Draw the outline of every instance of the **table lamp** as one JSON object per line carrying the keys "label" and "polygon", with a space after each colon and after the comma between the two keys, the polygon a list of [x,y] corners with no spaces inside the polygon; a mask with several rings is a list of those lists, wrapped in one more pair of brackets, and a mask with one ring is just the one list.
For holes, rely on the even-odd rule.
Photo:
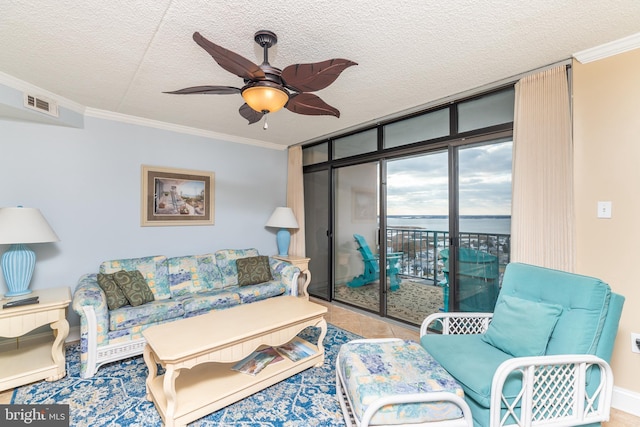
{"label": "table lamp", "polygon": [[280,229],[277,233],[277,239],[278,255],[283,256],[287,256],[290,242],[290,233],[288,229],[296,229],[299,227],[295,217],[291,208],[285,207],[277,207],[272,214],[266,224],[267,227],[275,227]]}
{"label": "table lamp", "polygon": [[25,245],[31,243],[42,243],[59,241],[59,239],[39,210],[35,208],[26,208],[20,206],[16,207],[0,208],[0,244],[11,244],[10,248],[2,255],[1,264],[5,280],[9,291],[5,296],[10,297],[30,294],[29,286],[35,266],[35,252]]}

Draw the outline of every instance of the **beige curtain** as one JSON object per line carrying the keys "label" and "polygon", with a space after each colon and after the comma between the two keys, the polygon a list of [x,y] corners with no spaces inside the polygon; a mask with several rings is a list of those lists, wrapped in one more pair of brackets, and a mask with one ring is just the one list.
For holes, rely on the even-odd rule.
{"label": "beige curtain", "polygon": [[289,147],[288,154],[288,170],[287,193],[287,206],[291,208],[300,228],[291,231],[291,241],[288,254],[303,257],[305,256],[305,224],[304,201],[303,173],[302,156],[302,148],[298,146]]}
{"label": "beige curtain", "polygon": [[565,65],[522,78],[515,86],[515,102],[513,164],[511,261],[526,263],[573,272],[575,265],[575,250],[573,190],[573,153],[568,83]]}

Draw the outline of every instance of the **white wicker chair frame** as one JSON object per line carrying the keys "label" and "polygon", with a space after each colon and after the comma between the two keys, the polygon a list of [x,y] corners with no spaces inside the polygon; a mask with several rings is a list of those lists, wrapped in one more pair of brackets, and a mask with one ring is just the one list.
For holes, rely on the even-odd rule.
{"label": "white wicker chair frame", "polygon": [[[502,363],[497,369],[492,382],[490,409],[490,425],[498,427],[543,425],[547,427],[558,427],[575,426],[603,422],[609,420],[613,386],[613,374],[609,365],[605,360],[593,355],[575,354],[528,357],[515,357]],[[420,328],[421,336],[440,327],[443,334],[475,334],[484,333],[490,324],[492,313],[458,313],[448,312],[432,314],[425,319]],[[522,378],[522,388],[513,399],[506,398],[502,392],[506,380],[512,372],[519,372]],[[599,369],[600,381],[592,395],[588,394],[586,384],[589,369]]]}

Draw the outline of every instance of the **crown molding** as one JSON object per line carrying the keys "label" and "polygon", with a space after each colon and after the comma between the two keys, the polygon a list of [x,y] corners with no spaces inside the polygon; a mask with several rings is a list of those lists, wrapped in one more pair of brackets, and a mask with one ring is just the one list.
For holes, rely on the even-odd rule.
{"label": "crown molding", "polygon": [[247,138],[240,137],[201,129],[180,125],[149,119],[88,107],[84,110],[86,116],[148,127],[208,138],[261,147],[270,149],[285,150],[289,147],[278,144]]}
{"label": "crown molding", "polygon": [[602,59],[622,53],[639,48],[640,48],[640,33],[636,33],[636,34],[617,40],[576,53],[572,56],[578,61],[583,64]]}
{"label": "crown molding", "polygon": [[270,143],[265,141],[246,138],[185,126],[154,120],[87,107],[56,94],[2,72],[0,72],[0,84],[5,85],[15,90],[45,97],[55,101],[59,106],[75,112],[81,115],[143,126],[213,139],[283,151],[289,148],[280,144]]}

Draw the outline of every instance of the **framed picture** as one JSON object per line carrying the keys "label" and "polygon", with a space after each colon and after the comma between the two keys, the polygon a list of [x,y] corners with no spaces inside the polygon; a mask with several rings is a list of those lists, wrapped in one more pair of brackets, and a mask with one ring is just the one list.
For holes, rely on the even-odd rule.
{"label": "framed picture", "polygon": [[214,173],[210,172],[158,167],[142,165],[141,210],[141,226],[214,225]]}

